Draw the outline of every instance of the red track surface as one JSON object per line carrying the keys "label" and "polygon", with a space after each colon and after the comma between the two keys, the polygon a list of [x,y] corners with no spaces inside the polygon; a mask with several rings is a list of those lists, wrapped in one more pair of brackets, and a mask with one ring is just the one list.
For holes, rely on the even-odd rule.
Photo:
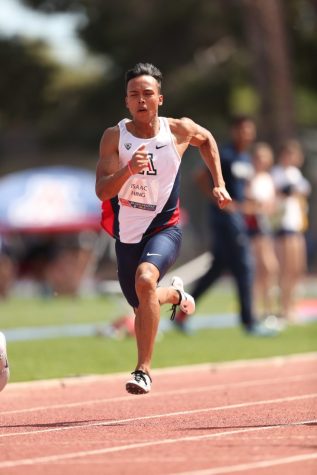
{"label": "red track surface", "polygon": [[178,474],[207,475],[243,473],[248,474],[295,474],[312,475],[317,473],[317,354],[217,365],[203,365],[154,371],[152,394],[134,397],[124,393],[124,383],[128,375],[105,376],[9,385],[0,396],[0,475],[118,474]]}

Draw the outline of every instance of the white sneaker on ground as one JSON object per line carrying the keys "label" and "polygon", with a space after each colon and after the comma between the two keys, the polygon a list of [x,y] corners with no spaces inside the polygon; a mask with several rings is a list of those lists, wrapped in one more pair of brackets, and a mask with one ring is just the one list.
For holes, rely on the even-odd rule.
{"label": "white sneaker on ground", "polygon": [[9,379],[10,374],[6,348],[6,341],[5,336],[1,331],[0,333],[0,391],[2,391],[6,385]]}
{"label": "white sneaker on ground", "polygon": [[193,297],[191,295],[184,291],[184,287],[183,282],[181,278],[177,276],[172,277],[172,281],[171,285],[179,292],[180,296],[180,300],[179,304],[178,304],[182,312],[183,312],[188,315],[190,315],[194,313],[195,309],[195,301]]}
{"label": "white sneaker on ground", "polygon": [[149,375],[146,373],[140,370],[135,370],[137,371],[132,372],[133,378],[129,380],[126,384],[126,389],[128,393],[139,395],[149,393],[151,389],[151,385],[152,381]]}

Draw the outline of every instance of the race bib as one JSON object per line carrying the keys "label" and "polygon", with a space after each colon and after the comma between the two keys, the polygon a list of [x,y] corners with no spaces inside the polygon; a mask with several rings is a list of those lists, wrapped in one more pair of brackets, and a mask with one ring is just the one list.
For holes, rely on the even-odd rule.
{"label": "race bib", "polygon": [[158,181],[156,179],[152,180],[148,175],[143,175],[139,174],[137,175],[133,175],[125,184],[121,189],[118,195],[119,201],[122,206],[125,206],[139,209],[147,211],[155,211],[157,207],[159,191],[158,187],[159,187]]}

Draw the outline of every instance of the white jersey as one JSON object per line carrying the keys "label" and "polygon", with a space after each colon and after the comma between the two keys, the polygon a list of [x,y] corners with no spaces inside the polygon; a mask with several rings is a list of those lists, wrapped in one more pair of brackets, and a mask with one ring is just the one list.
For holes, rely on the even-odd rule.
{"label": "white jersey", "polygon": [[167,118],[159,117],[160,125],[159,133],[154,137],[147,139],[135,137],[128,131],[126,126],[128,119],[121,120],[118,125],[120,130],[119,149],[120,168],[125,167],[137,149],[144,144],[148,153],[148,168],[140,173],[131,176],[122,187],[117,197],[103,202],[102,226],[111,235],[124,243],[138,243],[146,236],[156,232],[163,228],[176,224],[179,220],[179,187],[180,183],[179,168],[181,160],[176,148],[170,129]]}
{"label": "white jersey", "polygon": [[250,184],[250,197],[255,200],[259,203],[263,204],[267,203],[271,203],[275,198],[276,194],[275,193],[275,188],[273,180],[271,174],[267,172],[259,172],[251,179]]}
{"label": "white jersey", "polygon": [[310,190],[310,185],[309,183],[298,168],[294,166],[290,166],[284,167],[280,165],[276,165],[272,170],[272,175],[277,191],[281,192],[288,187],[292,187],[295,193],[286,194],[280,193],[278,201],[278,209],[276,219],[276,227],[280,230],[299,232],[303,230],[306,221],[305,214],[305,205],[303,209],[303,198],[300,198],[300,194],[303,197],[309,194]]}

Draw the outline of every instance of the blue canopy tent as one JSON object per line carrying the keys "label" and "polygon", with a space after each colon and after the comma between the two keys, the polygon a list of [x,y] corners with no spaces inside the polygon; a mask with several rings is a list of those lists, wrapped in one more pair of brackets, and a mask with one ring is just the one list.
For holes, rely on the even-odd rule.
{"label": "blue canopy tent", "polygon": [[0,179],[0,233],[7,233],[19,232],[28,233],[48,233],[78,231],[85,229],[100,229],[100,203],[95,194],[95,174],[89,170],[72,167],[44,167],[20,171],[6,176]]}
{"label": "blue canopy tent", "polygon": [[[0,233],[12,248],[12,256],[18,266],[18,277],[29,272],[36,280],[46,283],[54,292],[67,293],[75,293],[87,272],[91,273],[99,253],[96,249],[98,245],[98,236],[100,229],[100,202],[95,193],[95,172],[80,168],[63,166],[52,166],[25,170],[6,175],[0,179]],[[82,236],[86,233],[95,236],[87,246],[87,240],[82,246]]]}

